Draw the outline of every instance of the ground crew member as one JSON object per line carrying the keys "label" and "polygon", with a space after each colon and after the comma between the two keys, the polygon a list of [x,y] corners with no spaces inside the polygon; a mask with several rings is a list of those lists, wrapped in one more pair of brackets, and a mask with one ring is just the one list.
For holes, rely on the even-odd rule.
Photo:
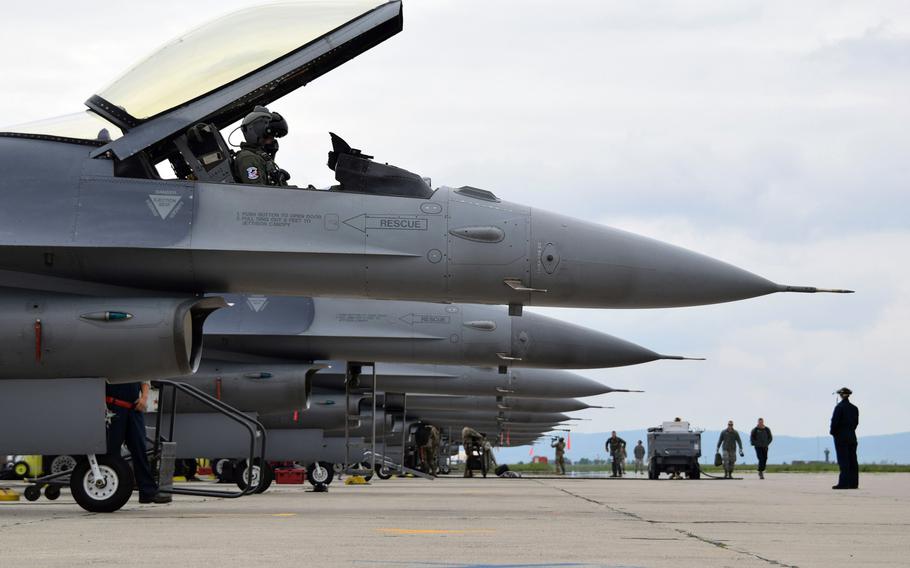
{"label": "ground crew member", "polygon": [[244,119],[241,125],[241,131],[246,141],[240,144],[241,149],[234,157],[233,166],[235,179],[241,183],[280,186],[286,186],[290,176],[286,171],[278,167],[274,160],[278,149],[277,138],[285,136],[288,132],[287,122],[280,114],[271,112],[265,107],[257,105]]}
{"label": "ground crew member", "polygon": [[763,418],[758,418],[758,422],[756,427],[752,429],[750,436],[750,444],[754,447],[758,461],[758,474],[760,479],[764,479],[764,472],[766,468],[768,453],[768,447],[772,442],[773,438],[771,430],[765,426]]}
{"label": "ground crew member", "polygon": [[621,438],[617,436],[616,431],[612,431],[611,437],[606,441],[605,446],[606,450],[612,458],[612,473],[611,477],[622,477],[622,463],[625,452],[626,442]]}
{"label": "ground crew member", "polygon": [[435,425],[429,425],[430,432],[427,449],[428,471],[429,475],[437,476],[439,468],[439,450],[441,439],[441,432]]}
{"label": "ground crew member", "polygon": [[493,445],[486,437],[484,433],[480,433],[484,436],[483,445],[483,456],[482,458],[485,462],[487,472],[494,472],[498,465],[493,450]]}
{"label": "ground crew member", "polygon": [[857,438],[855,433],[859,419],[859,409],[848,400],[852,392],[847,386],[837,390],[842,400],[836,405],[831,419],[830,432],[834,439],[837,461],[840,471],[838,483],[831,489],[858,489],[858,481]]}
{"label": "ground crew member", "polygon": [[468,427],[464,427],[462,431],[462,436],[463,444],[466,456],[464,477],[473,477],[472,462],[472,457],[479,453],[482,460],[485,458],[483,444],[484,436],[472,428]]}
{"label": "ground crew member", "polygon": [[739,433],[734,428],[734,423],[730,419],[726,429],[721,431],[717,445],[717,449],[722,450],[722,456],[725,475],[724,479],[732,479],[732,475],[736,460],[736,450],[738,445],[740,456],[744,456],[741,439]]}
{"label": "ground crew member", "polygon": [[429,460],[428,458],[429,448],[430,426],[425,424],[421,423],[417,427],[415,433],[415,443],[417,454],[417,459],[416,468],[429,474]]}
{"label": "ground crew member", "polygon": [[139,489],[139,503],[163,503],[170,502],[170,497],[159,493],[146,453],[146,432],[144,415],[147,405],[149,382],[137,383],[107,384],[105,400],[110,417],[110,422],[107,429],[107,454],[120,458],[122,445],[125,443],[130,454],[136,483]]}
{"label": "ground crew member", "polygon": [[555,449],[555,457],[556,473],[560,475],[565,475],[565,462],[564,457],[566,446],[564,438],[560,437],[558,439],[551,442],[551,447]]}
{"label": "ground crew member", "polygon": [[634,470],[637,475],[644,471],[644,466],[643,461],[646,451],[644,446],[642,440],[639,440],[633,451],[634,459]]}

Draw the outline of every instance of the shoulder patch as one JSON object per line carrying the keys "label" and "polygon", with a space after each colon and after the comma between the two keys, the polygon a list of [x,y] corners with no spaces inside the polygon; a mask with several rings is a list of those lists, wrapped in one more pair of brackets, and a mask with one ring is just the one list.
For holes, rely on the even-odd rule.
{"label": "shoulder patch", "polygon": [[246,168],[246,175],[249,180],[258,180],[260,176],[260,173],[258,168],[254,166]]}

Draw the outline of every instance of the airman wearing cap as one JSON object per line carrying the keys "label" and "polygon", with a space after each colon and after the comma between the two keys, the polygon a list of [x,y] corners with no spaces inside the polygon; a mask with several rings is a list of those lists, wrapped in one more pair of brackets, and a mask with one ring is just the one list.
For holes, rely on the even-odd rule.
{"label": "airman wearing cap", "polygon": [[858,489],[857,437],[855,432],[859,421],[859,409],[848,400],[853,391],[845,386],[835,392],[842,398],[835,408],[831,420],[830,433],[833,437],[840,473],[838,483],[831,489]]}

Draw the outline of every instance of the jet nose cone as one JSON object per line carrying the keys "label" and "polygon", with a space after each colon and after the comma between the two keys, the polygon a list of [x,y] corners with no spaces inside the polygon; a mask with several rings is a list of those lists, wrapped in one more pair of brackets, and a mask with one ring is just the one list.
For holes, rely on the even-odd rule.
{"label": "jet nose cone", "polygon": [[574,369],[614,367],[641,364],[662,358],[662,356],[646,348],[622,339],[584,327],[535,313],[525,312],[523,316],[510,318],[512,325],[512,355],[520,359],[514,365],[558,369]]}
{"label": "jet nose cone", "polygon": [[580,307],[624,308],[658,308],[702,305],[740,300],[781,291],[781,287],[766,279],[716,259],[656,240],[615,229],[541,211],[534,210],[532,214],[532,244],[537,258],[536,269],[532,271],[530,288],[547,292],[531,292],[531,303],[542,305],[572,305]]}
{"label": "jet nose cone", "polygon": [[577,398],[605,394],[615,390],[596,381],[568,371],[541,369],[519,368],[512,368],[512,387],[515,393],[509,396],[543,398]]}

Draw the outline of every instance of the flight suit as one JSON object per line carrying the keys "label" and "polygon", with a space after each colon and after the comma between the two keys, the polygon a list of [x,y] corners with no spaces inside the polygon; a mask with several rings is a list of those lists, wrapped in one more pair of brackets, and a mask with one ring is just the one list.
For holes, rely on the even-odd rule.
{"label": "flight suit", "polygon": [[564,455],[566,446],[565,441],[559,440],[551,444],[551,447],[555,448],[555,458],[556,470],[557,474],[565,475],[565,464]]}
{"label": "flight suit", "polygon": [[742,453],[742,443],[739,433],[734,429],[727,428],[721,431],[718,441],[717,448],[722,450],[723,465],[725,474],[725,478],[732,478],[732,475],[736,460],[737,445]]}
{"label": "flight suit", "polygon": [[234,157],[233,165],[235,178],[241,183],[280,186],[287,186],[287,174],[277,166],[272,155],[259,146],[243,142],[240,150]]}
{"label": "flight suit", "polygon": [[[113,414],[107,430],[107,454],[119,457],[121,453],[121,447],[125,443],[130,454],[135,478],[139,491],[140,499],[149,499],[155,496],[158,490],[146,453],[146,433],[144,413],[133,409],[124,408],[110,401],[107,406],[109,412]],[[141,383],[111,384],[106,384],[106,396],[127,403],[133,403],[139,398],[141,390]]]}
{"label": "flight suit", "polygon": [[436,427],[431,425],[428,446],[428,463],[429,469],[428,473],[432,475],[438,475],[439,465],[439,450],[441,439],[441,431]]}
{"label": "flight suit", "polygon": [[836,487],[851,489],[858,488],[858,471],[857,448],[858,444],[855,431],[858,425],[859,415],[858,408],[844,398],[835,408],[831,419],[830,432],[834,439],[837,460],[840,470],[839,480]]}
{"label": "flight suit", "polygon": [[622,462],[624,458],[626,443],[622,438],[610,436],[605,444],[606,451],[612,456],[612,473],[611,477],[621,477],[623,470]]}
{"label": "flight suit", "polygon": [[634,463],[635,473],[638,474],[644,470],[644,466],[643,461],[645,454],[645,447],[641,444],[637,444],[634,449]]}

